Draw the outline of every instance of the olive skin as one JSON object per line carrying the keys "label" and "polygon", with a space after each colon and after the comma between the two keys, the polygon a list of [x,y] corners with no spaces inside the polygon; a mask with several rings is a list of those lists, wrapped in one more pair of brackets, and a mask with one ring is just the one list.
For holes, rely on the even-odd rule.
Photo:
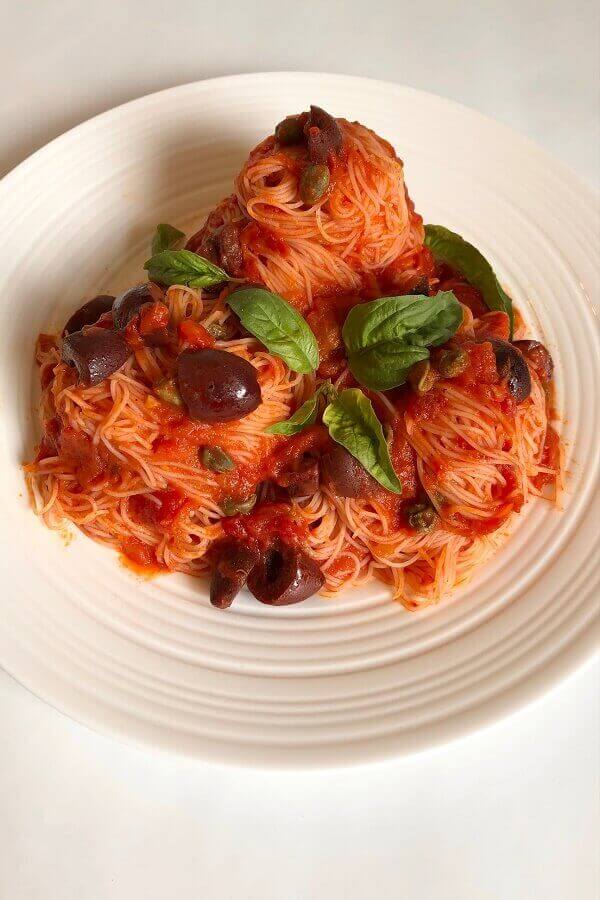
{"label": "olive skin", "polygon": [[375,492],[379,492],[382,488],[354,456],[341,445],[337,445],[321,457],[321,466],[324,482],[338,497],[366,499]]}
{"label": "olive skin", "polygon": [[216,548],[216,559],[210,586],[210,601],[212,605],[220,609],[228,608],[239,591],[244,585],[248,576],[259,560],[259,551],[234,538],[226,538],[219,542]]}
{"label": "olive skin", "polygon": [[91,386],[99,383],[122,367],[130,356],[131,352],[123,334],[112,330],[96,327],[91,327],[66,336],[63,341],[62,354],[63,361],[77,369],[79,380],[86,385]]}
{"label": "olive skin", "polygon": [[510,343],[501,339],[493,338],[487,338],[494,350],[497,370],[500,377],[506,380],[506,386],[509,393],[517,403],[523,402],[531,394],[531,377],[527,363],[521,351]]}
{"label": "olive skin", "polygon": [[132,318],[137,314],[143,305],[154,302],[154,298],[151,292],[149,285],[146,283],[134,287],[126,291],[115,299],[112,308],[114,325],[116,329],[124,329]]}
{"label": "olive skin", "polygon": [[94,325],[103,314],[109,312],[112,308],[115,297],[111,295],[98,295],[84,304],[74,313],[70,316],[63,329],[63,334],[70,334],[74,332],[79,331],[85,327]]}
{"label": "olive skin", "polygon": [[325,579],[317,563],[304,552],[279,542],[266,551],[252,570],[247,581],[248,589],[261,603],[274,606],[290,605],[301,602],[320,590]]}
{"label": "olive skin", "polygon": [[519,350],[536,372],[542,383],[546,384],[552,380],[554,367],[552,356],[543,344],[534,340],[518,340],[513,342],[513,346]]}
{"label": "olive skin", "polygon": [[340,155],[343,145],[343,137],[341,129],[336,119],[320,107],[311,105],[310,112],[305,130],[307,137],[308,153],[311,163],[326,164],[330,155]]}
{"label": "olive skin", "polygon": [[261,402],[261,391],[254,367],[247,361],[231,353],[216,349],[203,348],[198,350],[186,350],[178,357],[176,375],[180,393],[191,419],[209,423],[233,421],[244,417],[256,409]]}

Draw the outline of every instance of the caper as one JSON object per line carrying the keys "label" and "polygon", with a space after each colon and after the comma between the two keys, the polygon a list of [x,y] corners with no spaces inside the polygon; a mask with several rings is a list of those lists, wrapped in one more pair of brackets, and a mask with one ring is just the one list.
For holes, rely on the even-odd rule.
{"label": "caper", "polygon": [[304,204],[308,206],[312,206],[318,202],[323,196],[327,190],[330,180],[330,176],[328,166],[324,164],[310,164],[306,166],[301,175],[299,188],[300,196]]}
{"label": "caper", "polygon": [[413,389],[418,393],[425,393],[431,389],[434,385],[436,380],[436,374],[428,359],[416,363],[409,369],[408,376],[408,380]]}
{"label": "caper", "polygon": [[304,137],[303,129],[297,116],[291,116],[281,121],[276,127],[275,132],[275,136],[282,146],[292,145],[301,143]]}
{"label": "caper", "polygon": [[253,509],[257,501],[257,496],[254,494],[243,500],[227,497],[222,501],[221,506],[223,512],[225,516],[231,516],[248,513]]}
{"label": "caper", "polygon": [[156,395],[165,402],[180,407],[184,405],[176,383],[174,379],[164,378],[155,385],[153,389]]}
{"label": "caper", "polygon": [[441,376],[445,378],[452,378],[458,376],[466,370],[469,364],[469,354],[461,348],[442,350],[437,363],[437,367]]}
{"label": "caper", "polygon": [[438,517],[434,508],[428,504],[424,503],[418,503],[408,506],[405,510],[405,515],[410,527],[419,532],[428,532],[433,528],[437,521]]}
{"label": "caper", "polygon": [[230,316],[222,322],[212,322],[206,326],[206,330],[214,337],[218,340],[231,340],[236,334],[239,327],[239,322],[232,316]]}
{"label": "caper", "polygon": [[217,473],[222,473],[230,471],[234,468],[234,463],[230,456],[219,446],[205,446],[201,448],[200,457],[202,462],[205,467]]}

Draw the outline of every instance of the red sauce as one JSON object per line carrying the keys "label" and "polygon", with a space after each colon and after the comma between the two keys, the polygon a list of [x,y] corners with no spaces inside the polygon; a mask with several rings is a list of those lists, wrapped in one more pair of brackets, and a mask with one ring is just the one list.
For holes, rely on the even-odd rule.
{"label": "red sauce", "polygon": [[[554,428],[548,424],[541,461],[541,464],[551,468],[558,469],[560,462],[560,439]],[[550,484],[555,482],[555,476],[550,473],[539,473],[534,479],[534,483],[538,489],[542,489],[545,485]]]}
{"label": "red sauce", "polygon": [[469,367],[460,375],[455,378],[457,384],[465,386],[495,384],[499,382],[499,376],[497,371],[495,354],[492,346],[488,341],[481,343],[466,342],[462,345],[469,355]]}
{"label": "red sauce", "polygon": [[151,493],[134,495],[129,500],[129,509],[133,518],[140,523],[167,530],[171,528],[179,514],[185,506],[187,501],[177,490],[165,490]]}
{"label": "red sauce", "polygon": [[294,519],[290,505],[279,503],[263,503],[247,515],[230,517],[222,520],[223,529],[226,535],[237,538],[248,543],[254,543],[261,548],[271,545],[276,537],[284,543],[290,546],[300,546],[307,541],[308,531],[304,522]]}
{"label": "red sauce", "polygon": [[411,417],[418,421],[429,420],[437,417],[443,414],[446,408],[446,402],[442,394],[435,387],[424,394],[419,395],[411,392],[408,397],[406,403],[407,411]]}
{"label": "red sauce", "polygon": [[127,567],[138,574],[146,576],[158,573],[166,569],[157,562],[154,546],[145,543],[134,537],[125,537],[121,541],[122,560]]}
{"label": "red sauce", "polygon": [[142,308],[139,314],[139,323],[138,330],[140,335],[144,337],[167,327],[169,322],[169,311],[167,307],[164,303],[156,302]]}
{"label": "red sauce", "polygon": [[189,319],[184,319],[179,325],[178,332],[180,341],[191,349],[200,349],[214,347],[216,342],[214,336],[210,334],[204,326]]}

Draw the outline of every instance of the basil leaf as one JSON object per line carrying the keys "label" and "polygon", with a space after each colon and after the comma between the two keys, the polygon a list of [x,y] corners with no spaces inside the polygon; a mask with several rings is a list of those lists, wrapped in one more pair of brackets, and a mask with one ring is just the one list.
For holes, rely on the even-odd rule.
{"label": "basil leaf", "polygon": [[262,288],[248,287],[234,292],[227,299],[228,304],[240,319],[244,327],[273,353],[281,358],[294,371],[304,374],[312,373],[319,366],[319,355],[317,341],[306,321],[296,310],[281,297]]}
{"label": "basil leaf", "polygon": [[332,439],[347,449],[382,486],[399,495],[402,491],[402,486],[394,470],[381,425],[370,401],[360,389],[348,389],[341,392],[337,398],[327,406],[323,415],[323,421],[327,428]]}
{"label": "basil leaf", "polygon": [[357,305],[351,309],[345,321],[342,334],[347,350],[349,367],[356,379],[366,387],[376,390],[387,390],[405,382],[409,368],[429,356],[428,346],[437,346],[449,340],[462,323],[462,307],[452,292],[441,292],[434,296],[414,295],[388,297]]}
{"label": "basil leaf", "polygon": [[337,396],[337,392],[329,380],[320,385],[312,396],[300,406],[296,412],[287,420],[276,423],[266,428],[265,432],[269,434],[277,434],[290,436],[298,433],[316,422],[318,410],[318,401],[320,396],[324,396],[328,402],[332,402]]}
{"label": "basil leaf", "polygon": [[174,249],[185,236],[183,232],[168,224],[158,224],[152,242],[151,249],[153,256],[165,250]]}
{"label": "basil leaf", "polygon": [[188,250],[164,250],[154,255],[144,265],[150,279],[167,285],[180,284],[195,288],[205,288],[220,284],[229,280],[229,276],[226,272],[203,257]]}
{"label": "basil leaf", "polygon": [[459,271],[468,281],[481,292],[484,301],[489,309],[506,312],[510,321],[510,336],[512,340],[514,323],[512,300],[501,286],[491,266],[479,250],[459,235],[442,226],[428,224],[425,228],[425,244],[431,251],[435,259],[448,264]]}

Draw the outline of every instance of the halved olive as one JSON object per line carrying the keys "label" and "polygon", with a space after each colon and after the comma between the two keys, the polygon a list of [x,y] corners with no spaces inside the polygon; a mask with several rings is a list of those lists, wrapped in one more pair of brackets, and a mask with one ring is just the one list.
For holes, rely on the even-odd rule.
{"label": "halved olive", "polygon": [[310,110],[305,131],[307,135],[308,152],[311,163],[326,164],[331,154],[340,155],[343,145],[343,136],[340,126],[334,117],[321,108],[313,105]]}
{"label": "halved olive", "polygon": [[187,350],[180,354],[177,361],[177,379],[180,393],[187,408],[190,418],[205,422],[225,422],[242,418],[256,409],[261,401],[261,390],[254,367],[241,357],[223,350],[204,348],[197,350]]}
{"label": "halved olive", "polygon": [[322,586],[325,579],[316,561],[302,551],[279,542],[266,551],[248,577],[248,587],[252,594],[262,603],[275,606],[292,604],[301,602],[317,592]]}
{"label": "halved olive", "polygon": [[112,330],[96,327],[91,327],[66,336],[63,341],[62,352],[62,359],[68,364],[76,367],[80,381],[87,385],[96,385],[122,367],[132,353],[123,334]]}
{"label": "halved olive", "polygon": [[231,471],[234,467],[234,463],[230,456],[221,448],[217,446],[203,446],[200,452],[200,458],[204,466],[210,470],[219,473],[223,473],[227,471]]}
{"label": "halved olive", "polygon": [[114,326],[118,329],[124,329],[132,318],[136,315],[144,304],[154,302],[154,297],[147,282],[129,289],[117,297],[112,305]]}
{"label": "halved olive", "polygon": [[240,227],[232,222],[223,226],[216,236],[216,243],[219,256],[219,260],[222,267],[227,273],[233,277],[237,277],[242,274],[243,262],[243,252],[240,237]]}
{"label": "halved olive", "polygon": [[367,498],[379,487],[377,483],[356,458],[340,445],[336,444],[330,451],[322,456],[321,463],[324,481],[338,497],[355,498]]}
{"label": "halved olive", "polygon": [[437,379],[437,374],[431,365],[429,360],[425,359],[416,363],[409,369],[408,376],[408,381],[415,392],[422,394],[430,390],[434,385]]}
{"label": "halved olive", "polygon": [[210,601],[213,606],[222,609],[228,608],[239,591],[244,585],[249,574],[260,559],[258,550],[234,538],[226,538],[218,543],[216,550],[216,559],[210,586]]}
{"label": "halved olive", "polygon": [[552,356],[543,344],[534,340],[518,340],[513,342],[513,346],[521,352],[536,372],[542,383],[547,383],[552,379],[554,366]]}
{"label": "halved olive", "polygon": [[277,124],[275,131],[275,137],[282,146],[294,145],[302,142],[304,138],[303,129],[300,120],[298,116],[289,116]]}
{"label": "halved olive", "polygon": [[103,314],[109,312],[112,308],[115,297],[111,295],[98,295],[81,306],[68,320],[63,329],[63,334],[70,334],[80,330],[87,326],[94,325]]}
{"label": "halved olive", "polygon": [[523,402],[531,393],[531,377],[527,363],[520,350],[507,341],[495,338],[486,338],[492,345],[495,354],[497,371],[501,378],[506,379],[506,386],[508,391],[517,403]]}
{"label": "halved olive", "polygon": [[469,367],[469,357],[467,352],[461,348],[445,350],[441,352],[437,361],[437,368],[442,377],[447,378],[453,378],[464,372]]}
{"label": "halved olive", "polygon": [[299,190],[300,196],[304,204],[308,206],[314,206],[323,196],[329,187],[330,177],[328,166],[324,164],[315,164],[311,163],[304,168],[300,179]]}

